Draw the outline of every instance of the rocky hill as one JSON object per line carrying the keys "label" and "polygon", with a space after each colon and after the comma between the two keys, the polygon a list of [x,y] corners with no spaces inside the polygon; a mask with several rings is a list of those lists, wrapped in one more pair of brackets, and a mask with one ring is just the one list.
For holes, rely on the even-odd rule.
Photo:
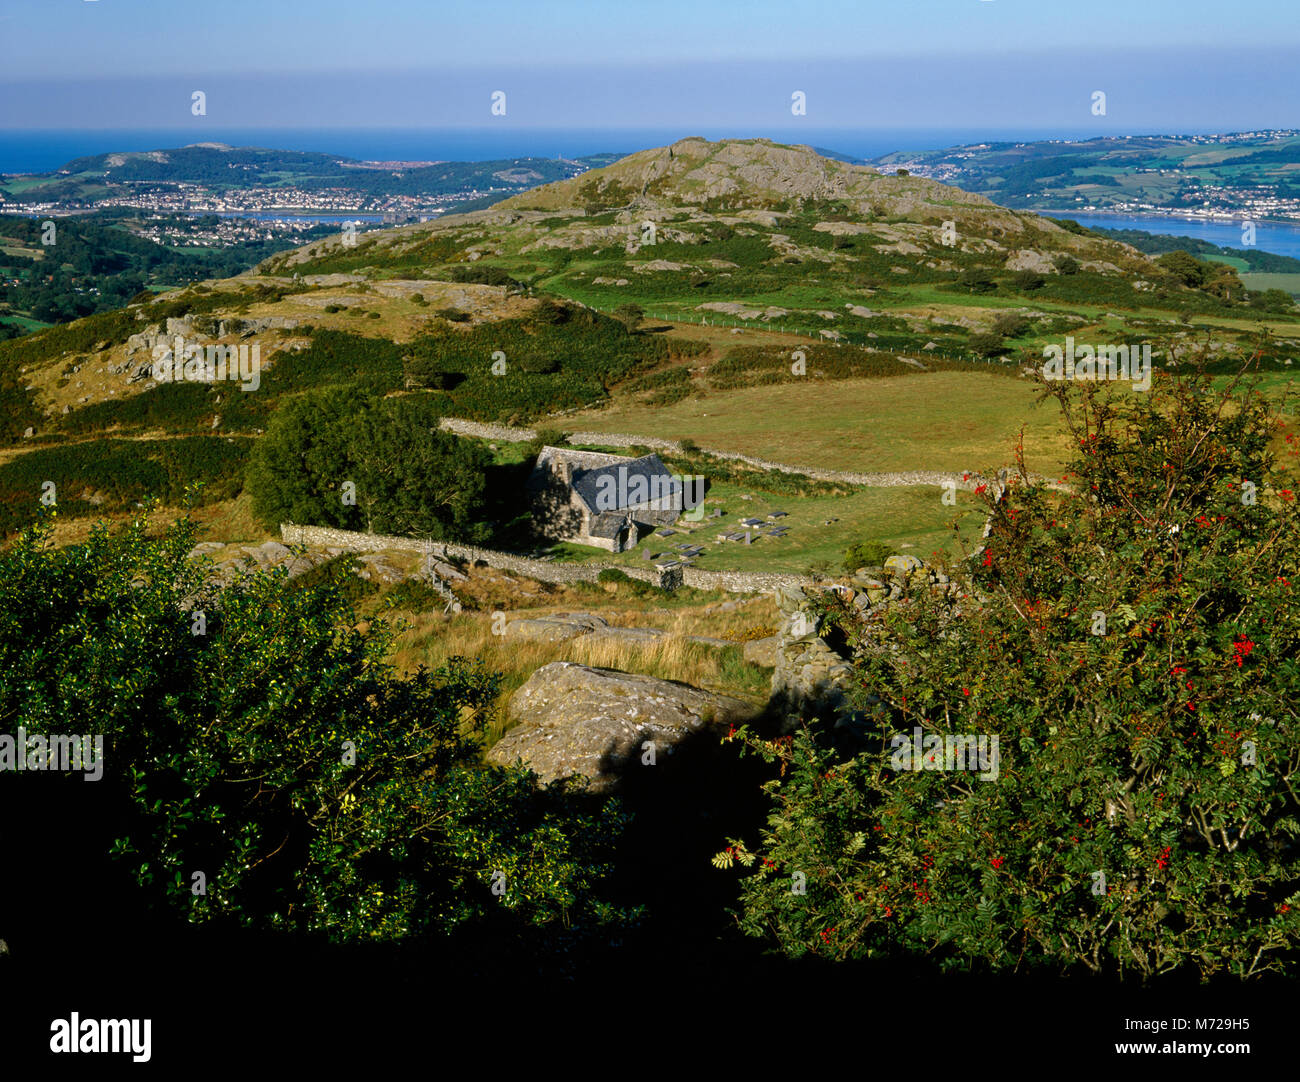
{"label": "rocky hill", "polygon": [[[609,166],[512,196],[490,209],[368,235],[364,244],[376,267],[397,261],[426,245],[428,237],[454,235],[465,241],[465,260],[552,249],[642,248],[669,243],[706,246],[710,237],[699,229],[712,223],[766,235],[775,256],[804,255],[829,265],[854,261],[846,245],[842,259],[819,255],[816,245],[800,244],[783,228],[811,229],[825,238],[861,236],[876,253],[923,258],[931,264],[962,253],[997,257],[1011,269],[1053,269],[1051,256],[1066,253],[1106,273],[1144,272],[1149,262],[1133,248],[1093,236],[1071,233],[1039,215],[1008,210],[984,197],[920,177],[894,175],[824,157],[810,147],[781,145],[765,139],[709,141],[691,137],[667,146],[635,153]],[[342,237],[267,260],[264,271],[316,266],[332,255],[347,259]],[[642,227],[649,220],[657,225],[652,242]]]}

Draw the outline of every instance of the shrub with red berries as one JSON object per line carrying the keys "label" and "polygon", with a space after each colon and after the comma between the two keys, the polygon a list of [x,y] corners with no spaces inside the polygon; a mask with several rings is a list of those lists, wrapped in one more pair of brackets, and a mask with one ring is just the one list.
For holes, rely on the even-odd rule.
{"label": "shrub with red berries", "polygon": [[[761,859],[744,878],[741,925],[750,934],[774,938],[786,952],[836,958],[922,954],[950,968],[1113,972],[1139,979],[1176,971],[1255,977],[1269,970],[1295,972],[1300,954],[1300,603],[1290,581],[1300,564],[1300,512],[1290,494],[1299,486],[1274,465],[1277,405],[1238,379],[1216,389],[1209,376],[1159,376],[1148,395],[1107,385],[1044,385],[1044,396],[1057,398],[1076,454],[1065,486],[1035,483],[1022,453],[1007,487],[984,493],[992,527],[982,549],[942,565],[948,586],[915,585],[881,617],[869,617],[828,593],[820,614],[854,646],[860,701],[872,730],[855,749],[810,725],[785,747],[739,735],[758,753],[781,761],[782,774],[767,784],[774,804],[766,832],[749,844]],[[999,739],[1000,761],[996,779],[968,770],[897,769],[889,739],[917,728],[927,735],[976,734]],[[790,889],[795,869],[807,879],[803,893]]]}

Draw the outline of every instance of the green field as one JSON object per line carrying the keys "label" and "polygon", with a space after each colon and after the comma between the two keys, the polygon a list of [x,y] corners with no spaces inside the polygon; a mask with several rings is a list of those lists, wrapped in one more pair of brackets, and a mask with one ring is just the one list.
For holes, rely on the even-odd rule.
{"label": "green field", "polygon": [[[1207,261],[1222,263],[1232,266],[1236,270],[1243,276],[1243,282],[1249,269],[1249,265],[1246,260],[1237,257],[1214,254],[1205,254],[1202,258]],[[1246,288],[1259,288],[1249,286]]]}
{"label": "green field", "polygon": [[24,334],[44,329],[52,325],[25,316],[15,315],[0,316],[0,321],[20,327]]}
{"label": "green field", "polygon": [[1024,427],[1028,468],[1045,474],[1060,471],[1065,450],[1054,402],[1035,407],[1037,393],[1029,381],[1003,375],[958,372],[863,380],[801,381],[692,396],[667,409],[625,402],[601,411],[565,418],[566,429],[642,434],[693,440],[704,448],[734,451],[788,464],[856,472],[935,471],[979,471],[1010,464],[1018,431]]}
{"label": "green field", "polygon": [[1248,289],[1259,291],[1270,289],[1280,289],[1300,298],[1300,273],[1247,273],[1240,276],[1242,281]]}

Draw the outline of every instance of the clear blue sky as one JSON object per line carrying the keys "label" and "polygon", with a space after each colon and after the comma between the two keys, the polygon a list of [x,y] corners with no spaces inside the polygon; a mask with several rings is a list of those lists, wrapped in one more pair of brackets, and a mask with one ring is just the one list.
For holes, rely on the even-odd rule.
{"label": "clear blue sky", "polygon": [[819,127],[1076,127],[1089,121],[1092,90],[1105,90],[1113,129],[1180,130],[1300,125],[1297,61],[1300,57],[1299,0],[755,0],[48,0],[0,0],[0,128],[159,127],[188,121],[190,91],[204,89],[213,126],[471,126],[491,123],[489,95],[506,90],[509,124],[538,127],[763,124],[789,128],[791,91],[808,93],[807,123]]}

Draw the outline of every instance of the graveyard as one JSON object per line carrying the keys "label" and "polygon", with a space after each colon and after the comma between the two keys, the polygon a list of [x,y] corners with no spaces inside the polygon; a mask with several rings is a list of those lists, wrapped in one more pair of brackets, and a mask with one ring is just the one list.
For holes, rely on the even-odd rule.
{"label": "graveyard", "polygon": [[595,560],[635,565],[672,561],[713,570],[766,571],[805,574],[828,566],[840,571],[846,548],[864,541],[879,541],[894,551],[915,553],[925,558],[939,551],[956,554],[963,540],[969,547],[978,536],[984,520],[974,499],[967,492],[957,491],[955,506],[943,505],[939,486],[847,487],[838,495],[768,493],[756,487],[720,482],[710,487],[698,511],[642,537],[636,548],[612,556],[607,550],[567,543],[551,546],[548,551],[557,558],[572,561]]}

